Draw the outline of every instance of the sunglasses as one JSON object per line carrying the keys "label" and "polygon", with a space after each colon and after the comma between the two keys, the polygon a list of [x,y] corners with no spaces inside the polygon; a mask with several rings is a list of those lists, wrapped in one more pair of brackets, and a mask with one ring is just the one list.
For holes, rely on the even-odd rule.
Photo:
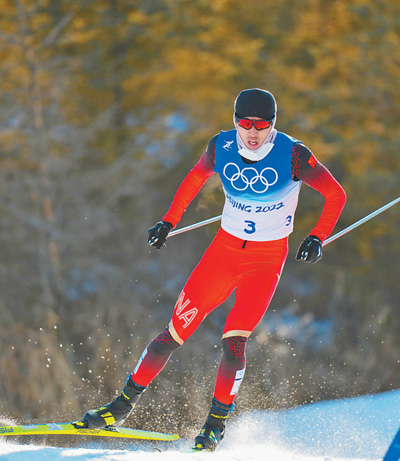
{"label": "sunglasses", "polygon": [[254,124],[255,129],[259,131],[269,128],[271,125],[272,127],[273,119],[269,120],[252,120],[245,118],[240,118],[236,116],[235,118],[238,125],[239,126],[249,131]]}

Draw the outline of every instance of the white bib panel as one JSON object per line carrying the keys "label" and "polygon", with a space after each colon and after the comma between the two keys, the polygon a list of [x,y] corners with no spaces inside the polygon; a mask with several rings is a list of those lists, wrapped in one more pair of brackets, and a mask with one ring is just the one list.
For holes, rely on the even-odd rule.
{"label": "white bib panel", "polygon": [[265,199],[261,201],[249,200],[239,197],[235,197],[224,190],[226,199],[222,215],[221,225],[224,230],[233,235],[241,239],[253,241],[258,241],[277,240],[285,237],[293,231],[294,214],[298,203],[298,197],[301,184],[300,181],[293,183],[293,187],[283,196],[277,201],[266,201]]}

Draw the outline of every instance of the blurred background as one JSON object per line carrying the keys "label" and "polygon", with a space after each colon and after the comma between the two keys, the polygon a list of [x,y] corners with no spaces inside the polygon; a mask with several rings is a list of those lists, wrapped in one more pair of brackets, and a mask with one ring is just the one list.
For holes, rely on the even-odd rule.
{"label": "blurred background", "polygon": [[[160,252],[147,246],[147,229],[163,217],[181,180],[197,161],[213,134],[232,128],[233,101],[242,89],[258,86],[275,94],[278,105],[277,129],[303,141],[344,186],[348,199],[335,233],[399,196],[400,172],[400,5],[398,0],[246,0],[3,0],[0,18],[0,402],[0,415],[21,421],[68,421],[78,419],[88,410],[108,402],[118,394],[146,344],[166,326],[184,283],[218,229],[217,223],[169,239],[167,246]],[[269,311],[248,342],[248,370],[236,403],[236,414],[252,409],[282,409],[310,402],[378,392],[400,388],[399,241],[400,210],[398,205],[325,248],[323,261],[313,266],[294,261],[297,247],[315,224],[323,208],[321,195],[303,185],[286,267]],[[224,320],[235,299],[231,298],[211,314],[146,391],[128,425],[146,429],[176,431],[181,434],[202,423],[209,407],[221,352],[220,339]],[[217,177],[212,177],[188,209],[179,227],[220,214],[224,197]]]}

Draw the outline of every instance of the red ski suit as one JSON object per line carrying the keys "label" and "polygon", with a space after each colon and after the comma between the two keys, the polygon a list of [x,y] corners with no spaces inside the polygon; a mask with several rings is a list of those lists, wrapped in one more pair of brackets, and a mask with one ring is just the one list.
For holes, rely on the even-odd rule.
{"label": "red ski suit", "polygon": [[[244,374],[245,364],[245,346],[247,339],[260,321],[265,313],[277,286],[288,252],[288,237],[269,241],[257,241],[243,240],[232,235],[221,228],[188,279],[176,303],[172,318],[167,330],[157,337],[146,349],[131,377],[136,384],[146,386],[161,370],[168,359],[173,347],[163,356],[161,351],[166,344],[182,345],[211,311],[223,303],[236,288],[236,301],[226,320],[223,332],[224,355],[219,368],[214,396],[218,401],[228,405],[232,403]],[[322,242],[330,235],[344,206],[346,197],[342,188],[327,169],[318,161],[307,147],[297,141],[293,146],[291,157],[292,179],[299,180],[321,193],[325,200],[323,211],[315,227],[310,231],[310,235],[316,235]],[[196,165],[185,178],[178,189],[168,211],[163,218],[174,226],[178,223],[187,207],[213,172],[215,156],[215,141],[217,137],[214,137]]]}
{"label": "red ski suit", "polygon": [[[269,304],[279,280],[288,251],[287,238],[263,242],[248,241],[237,238],[220,229],[218,233],[189,278],[177,302],[169,328],[174,339],[181,344],[192,334],[206,316],[219,305],[236,289],[236,302],[228,317],[224,328],[223,337],[238,335],[248,337],[262,318]],[[302,144],[295,143],[292,151],[291,164],[293,178],[299,179],[322,194],[325,199],[324,209],[316,226],[311,230],[310,235],[315,235],[323,241],[329,236],[335,225],[345,203],[345,194],[342,188],[327,169],[317,161],[309,149]],[[175,226],[179,221],[186,208],[207,180],[213,174],[214,160],[211,142],[209,147],[196,165],[186,177],[179,188],[170,207],[163,220],[170,222]]]}

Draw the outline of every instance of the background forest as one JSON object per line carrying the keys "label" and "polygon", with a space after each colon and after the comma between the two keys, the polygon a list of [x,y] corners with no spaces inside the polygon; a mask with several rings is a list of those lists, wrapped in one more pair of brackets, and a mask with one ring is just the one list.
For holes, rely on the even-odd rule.
{"label": "background forest", "polygon": [[[303,141],[344,186],[348,199],[335,233],[399,196],[400,162],[400,3],[396,0],[248,0],[2,0],[0,19],[0,316],[0,415],[27,421],[66,421],[80,418],[87,409],[106,403],[120,390],[146,344],[165,327],[183,284],[219,227],[215,224],[171,238],[161,252],[147,246],[147,229],[163,217],[177,188],[215,133],[232,128],[233,100],[243,88],[258,87],[268,89],[278,98],[278,129]],[[323,260],[316,265],[297,263],[294,258],[298,246],[317,220],[324,204],[320,195],[303,185],[288,260],[270,310],[249,341],[247,374],[236,402],[236,414],[255,408],[279,409],[314,401],[400,388],[399,241],[400,210],[398,205],[325,248]],[[230,299],[204,322],[149,388],[128,425],[184,433],[203,422],[211,398],[217,365],[221,354],[220,337],[224,320],[234,299]],[[224,200],[218,179],[213,177],[190,206],[179,227],[220,214]]]}

